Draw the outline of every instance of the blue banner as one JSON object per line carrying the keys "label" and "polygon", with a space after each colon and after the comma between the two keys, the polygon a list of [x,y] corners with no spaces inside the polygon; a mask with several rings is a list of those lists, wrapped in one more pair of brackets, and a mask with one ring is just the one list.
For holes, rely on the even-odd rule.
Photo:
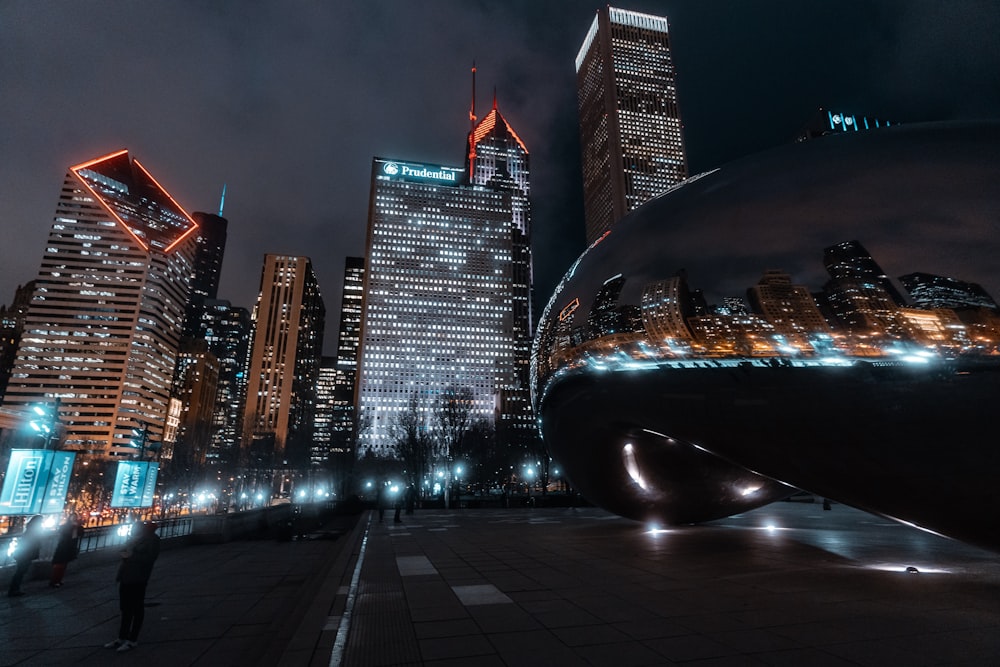
{"label": "blue banner", "polygon": [[27,515],[40,513],[53,452],[42,450],[12,450],[3,488],[0,492],[0,515]]}
{"label": "blue banner", "polygon": [[158,470],[158,463],[152,463],[144,461],[119,461],[110,507],[115,508],[130,508],[151,507],[153,503],[153,498]]}
{"label": "blue banner", "polygon": [[65,506],[65,502],[68,491],[75,459],[75,452],[55,451],[52,455],[47,487],[46,486],[42,508],[42,513],[61,513]]}
{"label": "blue banner", "polygon": [[44,513],[59,513],[63,511],[71,477],[76,452],[37,450],[20,450],[16,449],[11,451],[11,456],[0,497],[0,515],[30,515]]}

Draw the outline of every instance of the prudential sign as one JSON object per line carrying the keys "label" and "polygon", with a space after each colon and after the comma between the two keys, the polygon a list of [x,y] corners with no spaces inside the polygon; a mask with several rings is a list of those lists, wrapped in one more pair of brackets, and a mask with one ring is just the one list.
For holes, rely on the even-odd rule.
{"label": "prudential sign", "polygon": [[458,176],[462,170],[453,168],[430,165],[390,161],[383,164],[381,172],[392,178],[399,178],[407,180],[426,180],[442,182],[452,184],[458,182]]}

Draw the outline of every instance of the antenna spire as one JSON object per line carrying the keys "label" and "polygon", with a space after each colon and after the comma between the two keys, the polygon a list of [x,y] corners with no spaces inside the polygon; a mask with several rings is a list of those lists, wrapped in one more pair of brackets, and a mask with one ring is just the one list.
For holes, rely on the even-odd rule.
{"label": "antenna spire", "polygon": [[474,130],[476,119],[475,109],[476,93],[475,89],[476,71],[477,71],[474,60],[471,68],[472,80],[472,94],[469,114],[470,122],[470,130]]}
{"label": "antenna spire", "polygon": [[223,212],[225,200],[226,190],[226,184],[224,183],[222,190],[219,208],[218,215],[219,217],[223,217]]}

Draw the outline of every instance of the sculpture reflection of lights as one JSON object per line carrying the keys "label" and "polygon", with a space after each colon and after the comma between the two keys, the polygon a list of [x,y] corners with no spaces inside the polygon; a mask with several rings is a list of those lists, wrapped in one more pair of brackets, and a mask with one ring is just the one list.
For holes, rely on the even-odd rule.
{"label": "sculpture reflection of lights", "polygon": [[[861,566],[865,569],[877,570],[887,572],[902,573],[951,574],[951,570],[944,568],[932,567],[923,565],[913,566],[912,564],[904,565],[893,563],[876,563]],[[914,572],[908,569],[913,567],[918,571]]]}
{"label": "sculpture reflection of lights", "polygon": [[751,509],[791,494],[791,487],[994,550],[1000,550],[1000,450],[984,439],[1000,390],[1000,309],[990,297],[970,291],[954,304],[903,296],[887,276],[928,275],[1000,293],[993,222],[1000,217],[1000,121],[900,126],[794,144],[741,160],[690,180],[632,212],[576,260],[554,292],[538,324],[532,355],[532,397],[544,441],[570,483],[595,504],[626,517],[672,524],[707,521]]}
{"label": "sculpture reflection of lights", "polygon": [[623,449],[623,456],[626,470],[631,478],[641,489],[646,490],[646,486],[639,471],[638,465],[635,458],[634,449],[631,444],[626,444]]}

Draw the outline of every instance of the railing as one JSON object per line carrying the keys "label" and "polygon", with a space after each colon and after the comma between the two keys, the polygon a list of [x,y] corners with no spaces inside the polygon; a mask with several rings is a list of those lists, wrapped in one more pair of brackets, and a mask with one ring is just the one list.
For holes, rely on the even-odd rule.
{"label": "railing", "polygon": [[[336,509],[336,503],[287,504],[231,513],[212,515],[190,515],[156,520],[159,537],[164,540],[186,538],[201,542],[218,542],[270,533],[287,524],[297,516],[314,516],[323,511]],[[90,553],[123,546],[141,522],[128,522],[118,524],[84,527],[80,545],[80,553]],[[49,530],[43,536],[38,561],[50,561],[58,539],[57,530]],[[18,534],[0,536],[0,568],[14,565],[13,559],[9,553],[12,540],[18,538]]]}

